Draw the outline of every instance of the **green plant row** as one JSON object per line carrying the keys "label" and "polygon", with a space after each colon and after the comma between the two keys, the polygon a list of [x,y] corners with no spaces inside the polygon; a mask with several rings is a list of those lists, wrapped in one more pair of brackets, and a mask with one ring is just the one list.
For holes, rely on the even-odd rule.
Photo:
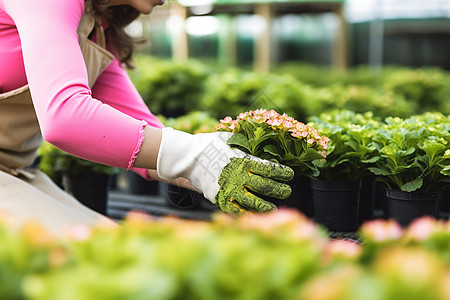
{"label": "green plant row", "polygon": [[281,210],[276,213],[264,215],[246,215],[235,219],[218,212],[211,222],[190,221],[172,218],[154,218],[138,213],[132,213],[123,221],[121,227],[74,227],[61,239],[50,235],[37,224],[29,223],[19,231],[14,230],[5,223],[0,225],[0,299],[57,300],[111,300],[116,299],[141,300],[218,300],[223,299],[262,300],[282,299],[323,300],[369,299],[378,300],[444,300],[450,298],[450,227],[448,222],[422,218],[404,229],[394,222],[381,220],[368,222],[361,227],[361,244],[351,240],[331,240],[324,229],[293,210]]}
{"label": "green plant row", "polygon": [[113,167],[93,162],[76,157],[57,148],[48,142],[44,142],[38,150],[37,155],[39,159],[38,168],[41,170],[56,182],[60,181],[63,174],[78,176],[81,176],[93,173],[98,174],[114,174],[118,172],[118,169]]}
{"label": "green plant row", "polygon": [[157,59],[141,54],[136,57],[136,70],[130,71],[130,76],[153,113],[170,117],[179,116],[194,111],[204,111],[214,118],[223,118],[227,116],[235,116],[244,111],[254,110],[262,107],[286,113],[298,120],[303,121],[312,116],[335,109],[348,109],[359,113],[372,112],[375,116],[383,118],[390,116],[405,117],[426,112],[440,112],[450,115],[450,77],[447,71],[436,68],[415,68],[388,66],[380,70],[372,70],[366,66],[356,67],[343,71],[300,63],[291,63],[280,66],[268,74],[259,73],[236,67],[217,69],[205,63],[193,60],[185,61],[173,61]]}
{"label": "green plant row", "polygon": [[200,111],[192,111],[190,112],[178,117],[166,117],[162,115],[158,115],[158,119],[167,127],[171,127],[177,130],[180,130],[191,134],[213,132],[215,130],[219,122],[219,120],[210,116],[208,113]]}
{"label": "green plant row", "polygon": [[330,139],[326,160],[318,162],[320,173],[318,178],[328,180],[341,180],[350,181],[357,180],[369,175],[375,175],[380,180],[385,182],[390,189],[396,189],[408,192],[417,191],[427,192],[444,191],[450,184],[450,116],[446,116],[440,113],[426,113],[403,119],[398,117],[389,117],[382,120],[374,117],[371,113],[361,114],[346,110],[340,110],[313,117],[308,125],[313,126],[322,134]]}
{"label": "green plant row", "polygon": [[[405,118],[393,117],[382,118],[376,117],[370,112],[362,114],[349,110],[334,110],[310,118],[306,126],[300,122],[295,129],[282,129],[284,125],[280,123],[278,127],[273,124],[269,125],[264,122],[247,122],[246,114],[241,113],[237,116],[243,116],[237,127],[238,122],[230,117],[221,120],[222,123],[205,112],[194,111],[175,118],[159,117],[165,126],[191,133],[212,132],[221,124],[222,128],[235,133],[229,144],[253,155],[288,165],[294,168],[297,176],[304,175],[323,180],[356,181],[368,176],[376,176],[378,180],[384,181],[390,189],[397,189],[408,192],[417,191],[427,192],[432,191],[442,191],[450,186],[450,117],[440,113],[426,113]],[[114,168],[93,163],[72,156],[46,143],[40,149],[38,154],[41,158],[39,167],[53,179],[62,173],[78,175],[91,172],[112,174],[118,170]],[[306,139],[302,142],[303,147],[295,144],[297,139],[292,134],[305,131],[307,138],[314,135],[313,129],[329,140],[326,151],[322,149],[324,160],[316,148],[305,151]],[[297,121],[285,114],[282,116],[274,111],[272,112],[280,118],[280,122],[288,121],[294,128]],[[250,113],[260,112],[262,118],[264,110],[257,110]],[[266,115],[272,113],[264,109]]]}
{"label": "green plant row", "polygon": [[294,169],[296,176],[303,176],[328,181],[358,181],[370,176],[386,183],[387,187],[394,190],[429,192],[445,191],[450,185],[450,115],[446,116],[441,113],[427,113],[412,116],[408,118],[390,117],[383,119],[376,117],[371,113],[360,114],[349,110],[336,110],[311,117],[308,123],[301,123],[286,114],[282,115],[273,110],[259,109],[259,110],[240,113],[235,119],[229,116],[221,120],[217,130],[233,132],[233,136],[228,140],[228,144],[249,154],[290,166]]}

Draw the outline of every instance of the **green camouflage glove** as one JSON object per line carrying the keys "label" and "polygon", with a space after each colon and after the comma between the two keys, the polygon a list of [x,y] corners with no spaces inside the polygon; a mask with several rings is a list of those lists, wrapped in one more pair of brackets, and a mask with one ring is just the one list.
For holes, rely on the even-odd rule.
{"label": "green camouflage glove", "polygon": [[292,179],[294,175],[294,171],[289,167],[273,163],[268,164],[245,158],[237,158],[235,157],[225,166],[218,180],[220,188],[215,198],[216,204],[222,211],[230,213],[234,215],[240,215],[250,211],[262,213],[278,209],[274,204],[260,198],[253,194],[252,191],[262,195],[280,199],[285,199],[289,197],[291,193],[291,189],[289,185],[277,181],[288,181]]}
{"label": "green camouflage glove", "polygon": [[232,149],[226,142],[233,133],[227,132],[199,133],[193,135],[170,128],[163,128],[161,143],[157,160],[157,171],[160,178],[166,180],[178,178],[186,178],[207,199],[219,207],[222,211],[237,215],[250,211],[255,212],[264,212],[275,210],[276,206],[271,202],[259,198],[256,194],[285,200],[291,194],[291,188],[286,184],[277,181],[288,181],[293,178],[294,172],[291,168],[249,155],[238,149]]}

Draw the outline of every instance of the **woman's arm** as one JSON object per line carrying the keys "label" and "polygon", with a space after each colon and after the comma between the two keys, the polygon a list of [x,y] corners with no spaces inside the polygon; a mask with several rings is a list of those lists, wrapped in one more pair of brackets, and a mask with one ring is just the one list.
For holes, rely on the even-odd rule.
{"label": "woman's arm", "polygon": [[151,158],[157,156],[157,154],[145,154],[156,150],[151,146],[160,135],[159,131],[152,132],[152,128],[161,128],[165,126],[153,115],[130,79],[127,72],[117,59],[109,65],[99,77],[92,89],[93,97],[101,100],[102,102],[111,106],[122,112],[139,120],[144,120],[149,124],[144,131],[146,131],[145,136],[152,136],[151,143],[146,144],[148,140],[144,139],[143,145],[140,152],[137,155],[135,165],[152,167],[150,169],[138,168],[133,168],[133,171],[148,179],[158,180],[190,189],[198,191],[190,184],[189,180],[183,178],[179,178],[168,181],[161,179],[157,174],[156,169],[156,161],[151,162]]}
{"label": "woman's arm", "polygon": [[[138,151],[136,161],[134,165],[154,169],[156,168],[156,161],[152,162],[152,157],[156,157],[156,153],[147,155],[146,152],[153,152],[157,149],[153,146],[159,139],[159,130],[152,130],[152,128],[161,128],[165,126],[153,115],[130,79],[127,72],[116,58],[103,72],[99,77],[92,89],[93,97],[100,100],[104,103],[138,120],[145,120],[149,125],[144,130],[145,136],[152,136],[151,143],[147,143],[145,137],[143,144],[146,150]],[[149,179],[146,169],[140,168],[133,168],[133,170],[145,178]]]}
{"label": "woman's arm", "polygon": [[[141,143],[145,144],[145,162],[142,158],[136,167],[150,168],[156,166],[156,156],[159,146],[160,129],[148,126],[145,120],[139,120],[93,97],[88,84],[86,66],[78,43],[77,28],[84,11],[84,0],[70,0],[65,1],[55,0],[3,0],[4,8],[14,21],[18,29],[20,36],[26,74],[43,137],[62,150],[85,159],[121,168],[128,168],[133,165],[135,154],[140,151]],[[152,130],[144,129],[146,126]]]}

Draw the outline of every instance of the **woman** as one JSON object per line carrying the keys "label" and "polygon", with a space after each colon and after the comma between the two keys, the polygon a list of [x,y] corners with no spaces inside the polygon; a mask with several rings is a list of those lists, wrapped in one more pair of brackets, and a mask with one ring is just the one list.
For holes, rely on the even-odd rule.
{"label": "woman", "polygon": [[120,168],[131,169],[146,178],[181,183],[199,191],[224,211],[237,214],[249,211],[265,212],[275,209],[274,205],[255,196],[250,190],[273,197],[286,198],[290,192],[289,186],[280,182],[290,180],[294,172],[289,168],[244,156],[243,152],[231,149],[226,145],[227,133],[215,133],[192,135],[164,127],[147,108],[127,75],[125,67],[130,66],[133,49],[132,40],[123,29],[141,13],[149,14],[154,6],[163,4],[164,0],[0,0],[0,108],[0,211],[7,215],[13,224],[19,226],[30,220],[36,220],[53,232],[60,233],[69,227],[79,223],[92,225],[101,222],[112,222],[106,217],[93,212],[59,189],[41,172],[26,168],[32,161],[43,138],[57,147],[73,155],[96,162]]}

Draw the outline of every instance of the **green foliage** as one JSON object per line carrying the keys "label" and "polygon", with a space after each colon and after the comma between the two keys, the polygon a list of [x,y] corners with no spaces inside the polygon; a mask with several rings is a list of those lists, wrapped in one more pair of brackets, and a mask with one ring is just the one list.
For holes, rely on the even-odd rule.
{"label": "green foliage", "polygon": [[392,189],[399,189],[406,192],[419,191],[443,191],[450,183],[450,175],[448,171],[450,163],[450,118],[438,113],[427,113],[422,115],[418,115],[405,119],[391,117],[386,119],[384,124],[373,138],[379,158],[375,167],[371,167],[370,171],[382,180]]}
{"label": "green foliage", "polygon": [[255,110],[263,107],[269,110],[272,109],[284,112],[299,120],[304,120],[306,117],[306,111],[304,99],[309,93],[309,87],[297,81],[294,77],[287,75],[265,74],[242,70],[237,68],[232,68],[223,72],[210,75],[206,84],[206,90],[202,102],[202,107],[213,116],[219,118],[223,118],[226,116],[234,116],[244,111]]}
{"label": "green foliage", "polygon": [[133,300],[220,300],[224,299],[261,300],[271,299],[334,300],[370,299],[382,300],[413,299],[447,300],[450,296],[448,285],[450,266],[450,229],[448,221],[422,217],[404,228],[392,220],[378,220],[366,222],[360,229],[361,245],[352,241],[331,239],[323,229],[294,210],[283,209],[275,213],[246,215],[236,218],[217,212],[209,223],[172,218],[154,218],[138,213],[132,213],[117,227],[74,227],[63,237],[52,237],[36,223],[30,223],[20,230],[14,229],[5,223],[0,223],[0,299],[43,300],[98,300],[128,299]]}
{"label": "green foliage", "polygon": [[135,61],[136,69],[129,72],[130,77],[134,84],[146,103],[155,114],[161,114],[167,117],[176,117],[201,108],[200,101],[204,91],[204,82],[208,76],[209,70],[206,66],[193,60],[187,61],[180,61],[162,60],[143,55],[135,57]]}
{"label": "green foliage", "polygon": [[[220,215],[211,223],[169,219],[152,220],[139,217],[129,217],[123,223],[121,228],[99,228],[91,232],[87,229],[77,228],[88,231],[88,235],[81,239],[63,240],[63,255],[59,267],[53,269],[49,268],[40,273],[21,273],[24,284],[15,288],[20,292],[25,294],[27,299],[45,300],[60,299],[76,300],[113,299],[148,300],[205,299],[243,299],[247,300],[292,299],[300,286],[320,269],[320,245],[325,239],[325,233],[309,221],[293,212],[284,214],[280,220],[277,216],[249,216],[245,219],[234,220]],[[303,234],[295,231],[298,227],[310,228]],[[262,223],[271,224],[269,231],[261,227]],[[7,252],[14,250],[7,247]],[[0,282],[1,286],[6,282]]]}
{"label": "green foliage", "polygon": [[346,86],[349,85],[357,85],[375,87],[380,85],[382,81],[382,76],[379,72],[371,70],[368,66],[358,66],[344,70],[340,70],[327,66],[320,66],[305,62],[286,62],[274,68],[273,72],[279,74],[289,74],[293,76],[301,82],[316,88],[329,86],[338,83]]}
{"label": "green foliage", "polygon": [[378,121],[371,113],[361,114],[346,110],[337,110],[329,113],[324,113],[317,117],[312,117],[308,125],[314,127],[322,134],[326,136],[330,139],[326,153],[326,159],[316,162],[320,172],[319,179],[326,180],[355,181],[360,179],[369,174],[368,167],[374,164],[379,158],[375,155],[377,150],[372,143],[373,136],[378,129],[380,125]]}
{"label": "green foliage", "polygon": [[386,66],[379,70],[372,69],[367,66],[359,66],[343,70],[303,63],[287,63],[280,66],[270,73],[264,74],[237,67],[231,67],[222,69],[212,68],[203,62],[191,60],[185,62],[158,59],[145,55],[138,55],[136,59],[137,68],[129,73],[138,90],[151,110],[156,114],[161,114],[167,117],[179,116],[194,111],[203,110],[215,118],[222,118],[228,115],[236,115],[240,112],[257,109],[261,107],[284,112],[301,121],[337,109],[351,110],[358,113],[372,112],[374,116],[385,118],[391,116],[404,118],[430,111],[440,112],[450,115],[450,77],[448,72],[435,68],[412,68],[392,66]]}
{"label": "green foliage", "polygon": [[44,142],[40,147],[38,151],[38,155],[40,159],[38,167],[52,179],[57,180],[62,174],[73,175],[82,175],[91,173],[108,174],[113,174],[117,172],[117,168],[85,160],[69,154],[59,149],[47,142]]}
{"label": "green foliage", "polygon": [[202,107],[215,118],[222,118],[229,115],[238,115],[240,112],[245,111],[258,99],[258,97],[265,86],[265,80],[263,75],[254,72],[244,71],[234,67],[221,73],[211,74],[206,83],[206,88],[205,93],[202,99]]}
{"label": "green foliage", "polygon": [[180,130],[191,134],[200,133],[214,132],[216,127],[219,122],[217,119],[210,117],[208,113],[200,111],[192,111],[182,116],[175,118],[166,118],[162,116],[157,116],[166,127],[171,127],[177,130]]}
{"label": "green foliage", "polygon": [[25,277],[49,272],[52,268],[52,263],[50,259],[50,252],[54,251],[55,254],[60,249],[50,241],[49,234],[37,224],[31,223],[27,224],[18,234],[7,226],[3,221],[0,224],[0,299],[22,300],[27,299],[23,286]]}
{"label": "green foliage", "polygon": [[387,66],[380,70],[373,70],[366,66],[353,67],[346,70],[338,70],[328,67],[321,67],[304,63],[286,63],[274,70],[276,74],[289,74],[303,84],[309,85],[311,93],[304,100],[302,107],[306,109],[309,117],[334,109],[347,109],[362,113],[370,111],[376,116],[384,118],[389,116],[406,117],[416,114],[420,114],[430,111],[435,111],[450,115],[450,82],[448,72],[435,68],[415,68]]}
{"label": "green foliage", "polygon": [[393,93],[402,97],[414,108],[414,113],[430,111],[442,111],[444,102],[448,102],[448,93],[446,96],[444,87],[449,84],[444,81],[449,79],[444,74],[444,72],[437,69],[407,69],[401,70],[402,69],[388,73],[384,79],[383,86],[384,90],[393,92]]}
{"label": "green foliage", "polygon": [[326,87],[310,89],[310,94],[305,99],[304,105],[307,116],[315,116],[327,112],[331,112],[336,109],[343,110],[351,110],[360,113],[372,112],[376,117],[399,116],[410,116],[414,111],[413,106],[400,96],[390,91],[381,91],[366,86],[352,85],[344,85],[337,83]]}

